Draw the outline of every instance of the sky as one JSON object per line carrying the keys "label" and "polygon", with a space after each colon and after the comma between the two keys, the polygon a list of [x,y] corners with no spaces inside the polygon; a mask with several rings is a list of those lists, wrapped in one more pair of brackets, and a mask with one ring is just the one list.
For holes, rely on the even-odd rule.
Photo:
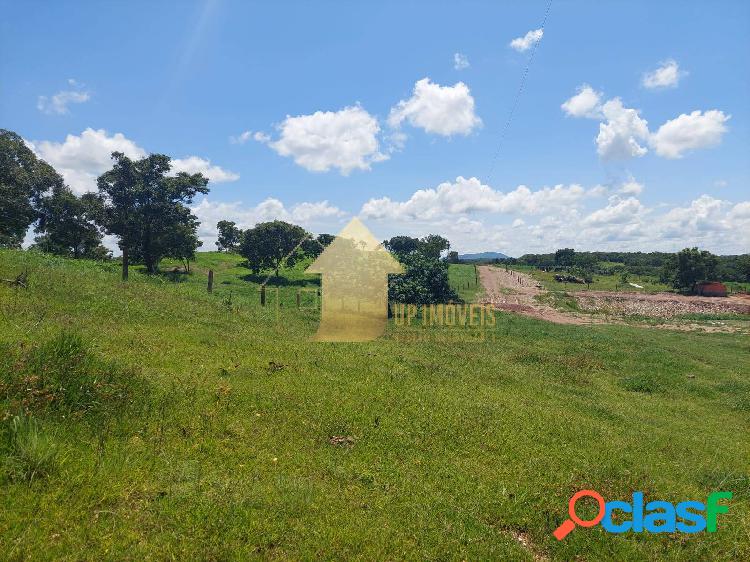
{"label": "sky", "polygon": [[39,156],[54,166],[78,194],[95,189],[95,178],[111,166],[110,153],[117,149],[134,158],[157,152],[171,155],[175,171],[202,172],[210,178],[210,193],[193,201],[204,250],[214,250],[217,220],[235,220],[242,228],[276,218],[300,224],[313,232],[337,232],[356,215],[378,236],[443,234],[459,252],[496,251],[515,256],[570,246],[580,250],[671,251],[694,245],[722,254],[750,252],[750,4],[746,2],[604,2],[547,0],[523,2],[244,2],[238,1],[0,2],[0,127],[18,132]]}

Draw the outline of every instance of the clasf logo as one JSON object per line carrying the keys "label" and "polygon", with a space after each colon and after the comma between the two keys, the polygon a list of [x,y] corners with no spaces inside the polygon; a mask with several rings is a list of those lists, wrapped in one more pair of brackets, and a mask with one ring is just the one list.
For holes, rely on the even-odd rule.
{"label": "clasf logo", "polygon": [[[716,532],[718,513],[728,513],[728,506],[719,504],[719,500],[732,498],[732,492],[713,492],[709,495],[705,504],[698,501],[684,501],[676,505],[665,501],[651,501],[644,505],[643,492],[633,492],[631,503],[623,501],[613,501],[605,502],[602,496],[594,490],[581,490],[572,496],[569,502],[569,518],[552,533],[560,541],[569,534],[577,525],[583,527],[592,527],[600,523],[605,530],[611,533],[640,532],[647,531],[652,533],[673,532],[695,533],[703,531]],[[589,520],[580,519],[577,515],[575,509],[576,502],[583,497],[590,497],[596,500],[599,505],[597,516]],[[613,515],[616,511],[631,517],[621,522],[613,522]]]}

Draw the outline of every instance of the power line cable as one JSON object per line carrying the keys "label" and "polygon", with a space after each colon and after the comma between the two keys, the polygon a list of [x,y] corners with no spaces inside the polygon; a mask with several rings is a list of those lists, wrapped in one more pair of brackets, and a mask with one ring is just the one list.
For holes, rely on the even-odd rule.
{"label": "power line cable", "polygon": [[501,133],[497,150],[492,159],[486,181],[487,185],[490,185],[497,161],[501,153],[503,147],[506,134],[511,124],[522,94],[524,90],[527,78],[530,68],[533,63],[538,46],[542,39],[547,20],[551,9],[552,0],[548,0],[547,7],[542,22],[541,28],[542,34],[534,43],[533,48],[522,75],[520,83],[515,98],[508,116]]}

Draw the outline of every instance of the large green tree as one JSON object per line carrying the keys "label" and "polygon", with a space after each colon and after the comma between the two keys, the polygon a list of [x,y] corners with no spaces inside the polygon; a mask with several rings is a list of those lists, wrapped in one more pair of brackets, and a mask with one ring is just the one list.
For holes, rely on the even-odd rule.
{"label": "large green tree", "polygon": [[76,258],[102,259],[109,255],[109,251],[101,245],[102,235],[93,222],[97,205],[96,198],[92,193],[78,197],[66,185],[58,185],[40,199],[38,214],[39,218],[35,231],[38,235],[35,239],[35,247],[45,252]]}
{"label": "large green tree", "polygon": [[37,158],[20,136],[11,131],[0,129],[0,246],[19,247],[29,227],[38,217],[37,210],[42,194],[55,187],[63,186],[63,179],[49,164]]}
{"label": "large green tree", "polygon": [[459,302],[461,297],[450,287],[448,276],[448,263],[423,254],[419,252],[412,252],[411,254],[397,256],[405,269],[405,274],[389,276],[389,300],[402,303],[421,304],[446,303],[450,301]]}
{"label": "large green tree", "polygon": [[266,269],[273,269],[278,277],[282,265],[292,266],[298,260],[304,256],[303,243],[312,236],[301,227],[287,222],[276,220],[276,221],[260,223],[244,232],[239,254],[246,258],[248,267],[256,273]]}
{"label": "large green tree", "polygon": [[114,167],[97,178],[100,208],[97,219],[107,233],[118,236],[123,259],[123,279],[127,278],[129,260],[133,258],[144,263],[149,274],[156,272],[160,260],[173,252],[176,233],[187,229],[195,234],[197,220],[187,207],[198,193],[208,193],[207,180],[201,173],[191,174],[181,172],[170,176],[170,157],[156,153],[138,160],[132,160],[120,152],[113,152]]}
{"label": "large green tree", "polygon": [[718,260],[716,256],[705,250],[700,250],[696,247],[683,249],[666,262],[664,270],[663,278],[671,283],[674,288],[685,291],[694,291],[696,284],[702,281],[710,281],[715,280]]}

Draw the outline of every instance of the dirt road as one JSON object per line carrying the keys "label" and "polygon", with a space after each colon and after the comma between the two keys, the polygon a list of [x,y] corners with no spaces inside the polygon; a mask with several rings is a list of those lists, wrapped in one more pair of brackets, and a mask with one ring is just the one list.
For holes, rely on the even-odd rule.
{"label": "dirt road", "polygon": [[483,302],[491,304],[498,309],[513,312],[562,324],[595,324],[602,323],[602,321],[587,315],[562,312],[551,306],[538,301],[535,297],[548,293],[532,277],[515,271],[489,266],[479,266],[478,269],[481,283],[485,291]]}
{"label": "dirt road", "polygon": [[[582,313],[562,311],[536,298],[549,293],[529,275],[502,268],[489,266],[478,266],[480,280],[485,291],[483,302],[492,304],[495,308],[561,324],[589,325],[598,324],[623,324],[627,316],[637,315],[668,320],[684,314],[750,314],[750,297],[737,295],[721,298],[686,296],[669,293],[648,294],[632,292],[619,293],[600,291],[577,291],[567,293],[576,300],[580,309],[589,313]],[[723,322],[716,322],[711,325],[688,323],[666,323],[661,325],[639,324],[644,326],[693,331],[730,332],[743,331],[740,327],[726,326]]]}

